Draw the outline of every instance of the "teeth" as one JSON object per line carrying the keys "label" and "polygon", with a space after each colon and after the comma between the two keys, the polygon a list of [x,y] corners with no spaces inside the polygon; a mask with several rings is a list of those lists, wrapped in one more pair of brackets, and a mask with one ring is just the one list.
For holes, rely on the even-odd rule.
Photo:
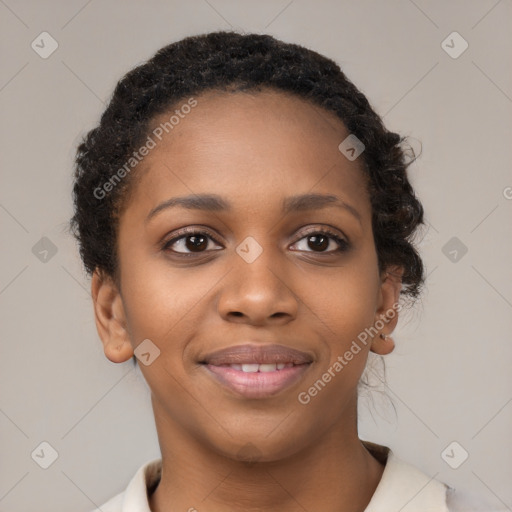
{"label": "teeth", "polygon": [[292,367],[294,363],[278,363],[258,364],[248,363],[246,364],[232,364],[226,365],[236,370],[245,372],[249,373],[262,372],[272,372],[277,370],[281,370],[285,368]]}
{"label": "teeth", "polygon": [[242,371],[244,372],[248,372],[252,373],[254,372],[258,372],[259,366],[261,365],[255,364],[242,364]]}

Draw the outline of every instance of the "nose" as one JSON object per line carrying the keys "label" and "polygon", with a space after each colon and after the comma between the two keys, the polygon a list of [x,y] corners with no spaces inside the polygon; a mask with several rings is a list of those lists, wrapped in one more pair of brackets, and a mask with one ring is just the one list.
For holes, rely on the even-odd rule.
{"label": "nose", "polygon": [[277,263],[276,257],[270,254],[271,250],[265,249],[256,260],[250,263],[246,262],[237,253],[233,254],[233,265],[223,281],[223,285],[218,302],[218,311],[221,317],[226,321],[260,326],[265,325],[280,325],[285,324],[296,318],[298,307],[298,300],[293,290],[283,266],[287,262]]}

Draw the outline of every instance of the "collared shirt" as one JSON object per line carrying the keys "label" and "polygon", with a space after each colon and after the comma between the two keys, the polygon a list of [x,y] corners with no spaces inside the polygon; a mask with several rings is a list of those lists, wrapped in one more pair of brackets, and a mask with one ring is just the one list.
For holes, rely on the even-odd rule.
{"label": "collared shirt", "polygon": [[[361,441],[370,453],[385,466],[381,479],[369,503],[364,512],[499,512],[504,509],[493,508],[473,497],[456,494],[454,489],[434,479],[413,466],[400,459],[387,447],[365,441]],[[162,460],[158,458],[148,462],[139,468],[125,490],[114,497],[93,512],[152,512],[149,507],[148,498],[156,488],[161,478]]]}

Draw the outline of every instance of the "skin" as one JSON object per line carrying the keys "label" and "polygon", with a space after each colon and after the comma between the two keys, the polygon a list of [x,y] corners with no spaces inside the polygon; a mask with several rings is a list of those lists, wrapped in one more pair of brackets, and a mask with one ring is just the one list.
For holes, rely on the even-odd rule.
{"label": "skin", "polygon": [[[335,115],[289,94],[267,90],[250,93],[209,92],[196,97],[198,104],[150,153],[138,167],[136,184],[120,219],[118,242],[120,276],[118,284],[98,270],[93,274],[92,287],[96,324],[107,359],[118,364],[129,360],[140,342],[149,338],[161,352],[149,366],[138,363],[152,391],[152,402],[163,462],[162,480],[149,501],[152,512],[169,510],[228,511],[364,511],[385,469],[363,446],[357,434],[357,386],[370,351],[384,355],[394,350],[393,339],[376,336],[306,405],[299,403],[297,394],[308,389],[340,357],[363,330],[371,326],[397,303],[401,287],[399,267],[379,275],[371,222],[371,208],[360,158],[350,162],[337,147],[350,134]],[[215,381],[198,361],[208,352],[248,342],[279,343],[309,353],[314,359],[301,381],[266,399],[249,399],[231,393]],[[210,212],[178,207],[163,209],[146,223],[147,214],[164,200],[191,194],[214,193],[232,203],[231,210]],[[334,194],[359,212],[359,219],[347,209],[332,206],[282,214],[281,203],[285,197],[307,193]],[[206,227],[214,237],[199,253],[183,240],[163,249],[164,244],[182,227]],[[331,252],[339,247],[332,238],[321,250],[309,242],[308,235],[327,226],[351,244],[346,252]],[[256,260],[249,264],[234,250],[249,235],[264,249]],[[397,322],[397,314],[380,332],[391,334]],[[189,260],[173,256],[172,250],[194,254]]]}

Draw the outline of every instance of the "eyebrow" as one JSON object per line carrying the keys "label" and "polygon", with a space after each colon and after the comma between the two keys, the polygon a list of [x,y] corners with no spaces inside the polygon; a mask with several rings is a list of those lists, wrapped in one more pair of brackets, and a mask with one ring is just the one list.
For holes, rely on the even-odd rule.
{"label": "eyebrow", "polygon": [[[215,194],[194,194],[192,195],[171,198],[161,203],[151,210],[144,221],[147,223],[161,211],[175,207],[207,211],[232,211],[231,204],[220,196]],[[291,196],[284,199],[282,207],[283,214],[324,208],[329,207],[336,207],[344,209],[349,212],[362,224],[362,219],[360,213],[352,206],[334,195],[309,193],[300,195]]]}

